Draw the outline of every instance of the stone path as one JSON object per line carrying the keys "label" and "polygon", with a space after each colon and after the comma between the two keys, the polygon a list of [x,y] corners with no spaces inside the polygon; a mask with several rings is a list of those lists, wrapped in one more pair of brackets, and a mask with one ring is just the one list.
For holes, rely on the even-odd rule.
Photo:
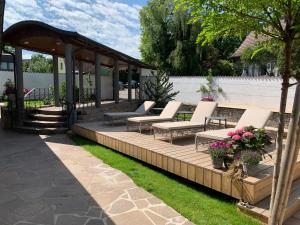
{"label": "stone path", "polygon": [[130,178],[121,172],[108,166],[101,161],[79,147],[75,146],[66,135],[46,136],[28,135],[0,130],[0,225],[7,225],[124,225],[193,225],[190,222],[160,200],[142,189],[136,186]]}

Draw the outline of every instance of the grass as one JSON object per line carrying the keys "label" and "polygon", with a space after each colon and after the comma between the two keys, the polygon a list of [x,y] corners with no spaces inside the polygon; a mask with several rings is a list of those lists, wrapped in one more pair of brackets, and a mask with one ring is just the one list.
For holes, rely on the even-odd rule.
{"label": "grass", "polygon": [[[45,106],[44,101],[42,100],[24,100],[24,107],[27,108],[39,108],[43,106]],[[8,106],[8,102],[6,101],[3,102],[5,107]]]}
{"label": "grass", "polygon": [[166,172],[148,165],[102,146],[78,136],[71,136],[71,137],[75,143],[91,153],[98,158],[103,160],[103,162],[123,172],[133,179],[136,184],[161,199],[167,204],[194,223],[200,225],[252,225],[257,225],[261,223],[237,211],[235,200],[212,190],[188,181]]}

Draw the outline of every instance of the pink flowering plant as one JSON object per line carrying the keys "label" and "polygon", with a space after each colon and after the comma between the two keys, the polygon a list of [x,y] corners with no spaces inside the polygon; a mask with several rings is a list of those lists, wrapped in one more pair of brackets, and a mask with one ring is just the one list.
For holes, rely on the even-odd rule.
{"label": "pink flowering plant", "polygon": [[250,127],[241,128],[237,129],[234,131],[229,132],[228,135],[230,137],[230,141],[229,141],[232,145],[232,146],[234,153],[237,153],[244,150],[249,150],[261,152],[265,152],[265,147],[266,145],[271,143],[270,141],[270,137],[269,137],[264,129],[257,129],[252,126],[248,126]]}
{"label": "pink flowering plant", "polygon": [[232,145],[223,141],[218,141],[214,143],[209,145],[209,152],[212,159],[220,158],[224,158],[229,151],[232,147]]}
{"label": "pink flowering plant", "polygon": [[230,140],[228,141],[232,146],[232,152],[227,154],[232,156],[233,160],[232,160],[230,168],[228,172],[232,177],[237,178],[241,178],[247,175],[249,167],[257,165],[264,157],[267,152],[265,146],[271,143],[271,139],[268,135],[264,129],[258,129],[251,126],[248,127],[240,128],[235,130],[228,133]]}

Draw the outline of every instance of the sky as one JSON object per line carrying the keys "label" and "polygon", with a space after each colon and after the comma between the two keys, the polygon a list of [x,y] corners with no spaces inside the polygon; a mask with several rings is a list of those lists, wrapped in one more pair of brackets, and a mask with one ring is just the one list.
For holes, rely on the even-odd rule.
{"label": "sky", "polygon": [[[4,29],[17,22],[24,20],[36,20],[44,22],[55,27],[71,31],[75,31],[102,44],[106,45],[117,50],[136,58],[140,58],[139,46],[140,42],[140,34],[139,11],[147,2],[147,0],[6,0],[4,19]],[[23,58],[30,58],[31,53],[26,51],[23,55]]]}

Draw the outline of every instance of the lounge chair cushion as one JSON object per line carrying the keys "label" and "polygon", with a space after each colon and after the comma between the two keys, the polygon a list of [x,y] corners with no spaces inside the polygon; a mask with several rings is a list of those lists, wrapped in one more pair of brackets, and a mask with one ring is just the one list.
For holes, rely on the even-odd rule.
{"label": "lounge chair cushion", "polygon": [[156,122],[165,121],[172,120],[172,117],[168,117],[156,116],[144,116],[142,117],[134,117],[128,118],[128,121],[131,122],[141,123],[146,122]]}
{"label": "lounge chair cushion", "polygon": [[205,123],[205,117],[212,116],[217,106],[217,103],[215,102],[208,102],[200,101],[197,106],[194,112],[190,121],[193,122],[197,122],[203,124]]}
{"label": "lounge chair cushion", "polygon": [[113,112],[109,113],[104,113],[104,117],[105,116],[116,118],[124,118],[136,116],[142,116],[143,114],[135,112]]}
{"label": "lounge chair cushion", "polygon": [[151,101],[145,101],[140,107],[139,106],[135,112],[136,112],[136,113],[144,115],[147,114],[150,110],[155,104],[155,102]]}
{"label": "lounge chair cushion", "polygon": [[250,126],[252,126],[256,128],[263,128],[267,122],[271,114],[271,112],[270,110],[257,108],[252,108],[254,109],[248,109],[244,112],[242,116],[239,120],[236,126],[236,128],[240,128]]}
{"label": "lounge chair cushion", "polygon": [[196,133],[196,137],[212,139],[217,140],[225,140],[231,138],[227,135],[228,133],[229,132],[235,130],[232,128],[227,128],[229,129],[212,130],[201,132]]}
{"label": "lounge chair cushion", "polygon": [[174,118],[182,103],[180,102],[175,101],[172,101],[168,102],[168,103],[163,110],[160,115],[161,117]]}
{"label": "lounge chair cushion", "polygon": [[166,130],[175,130],[179,129],[196,128],[200,128],[204,127],[204,124],[196,122],[184,121],[180,121],[178,122],[174,122],[156,123],[152,125],[155,128]]}

